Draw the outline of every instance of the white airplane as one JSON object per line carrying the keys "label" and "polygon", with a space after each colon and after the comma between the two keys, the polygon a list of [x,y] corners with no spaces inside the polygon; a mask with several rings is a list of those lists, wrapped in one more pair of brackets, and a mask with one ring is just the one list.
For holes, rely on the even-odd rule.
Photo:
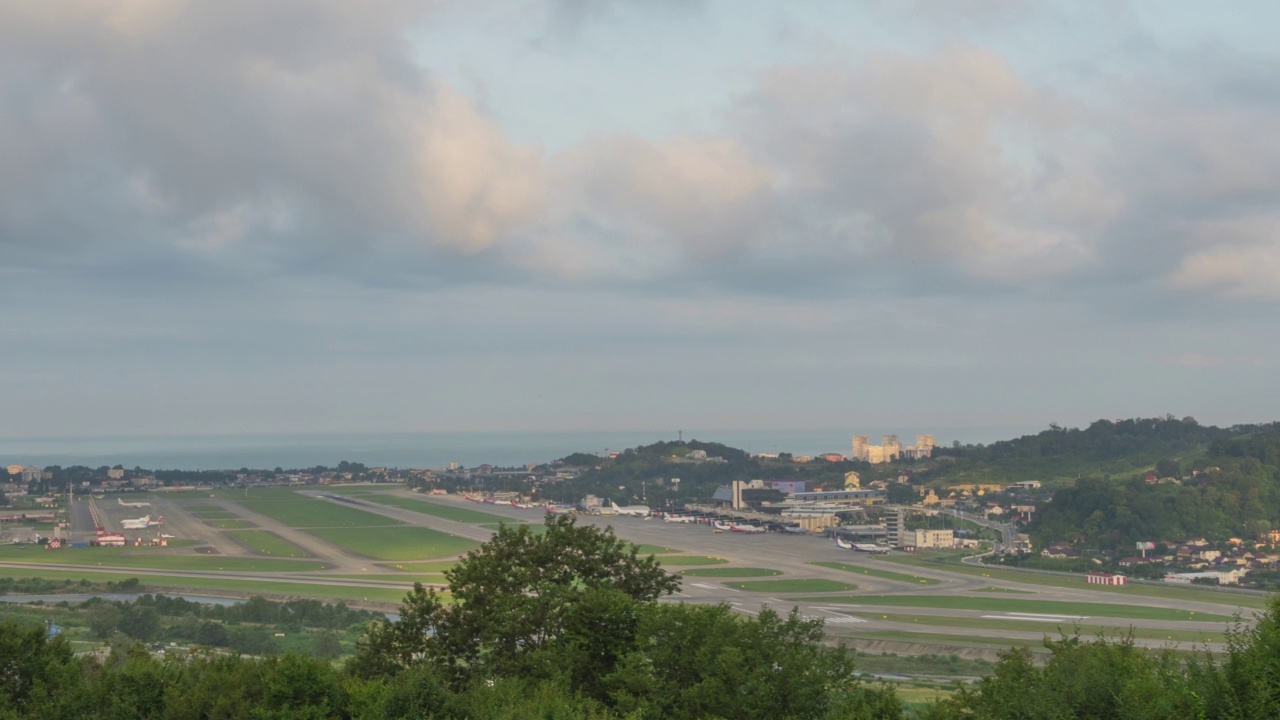
{"label": "white airplane", "polygon": [[648,517],[652,511],[649,507],[641,505],[631,505],[623,507],[619,507],[616,503],[611,502],[611,508],[615,514],[621,516]]}
{"label": "white airplane", "polygon": [[122,498],[117,498],[119,505],[126,507],[149,507],[151,503],[147,502],[125,502]]}
{"label": "white airplane", "polygon": [[126,519],[120,522],[123,529],[138,530],[157,526],[162,524],[163,520],[162,516],[152,521],[150,514],[143,517],[135,519]]}
{"label": "white airplane", "polygon": [[697,519],[691,516],[682,516],[666,515],[663,521],[670,523],[694,523]]}
{"label": "white airplane", "polygon": [[788,525],[783,527],[783,532],[788,534],[807,535],[811,532],[804,528],[797,526],[792,526]]}
{"label": "white airplane", "polygon": [[872,554],[888,554],[889,549],[879,545],[859,543],[855,543],[852,547],[857,552],[864,552]]}
{"label": "white airplane", "polygon": [[728,524],[724,524],[718,521],[713,521],[712,525],[715,530],[722,531],[732,531],[733,526]]}
{"label": "white airplane", "polygon": [[734,532],[752,534],[764,533],[768,531],[765,528],[748,524],[740,525],[734,524],[730,526],[730,530]]}
{"label": "white airplane", "polygon": [[853,550],[853,545],[843,540],[838,536],[835,539],[835,543],[838,548],[849,550]]}

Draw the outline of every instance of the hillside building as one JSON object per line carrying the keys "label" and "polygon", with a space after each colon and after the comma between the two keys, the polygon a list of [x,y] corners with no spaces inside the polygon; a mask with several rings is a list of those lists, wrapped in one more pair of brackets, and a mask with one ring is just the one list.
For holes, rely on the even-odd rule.
{"label": "hillside building", "polygon": [[871,445],[867,435],[854,435],[852,441],[852,459],[877,464],[900,459],[925,459],[931,457],[932,451],[936,446],[936,442],[932,435],[917,435],[915,446],[903,446],[896,435],[884,435],[880,445]]}

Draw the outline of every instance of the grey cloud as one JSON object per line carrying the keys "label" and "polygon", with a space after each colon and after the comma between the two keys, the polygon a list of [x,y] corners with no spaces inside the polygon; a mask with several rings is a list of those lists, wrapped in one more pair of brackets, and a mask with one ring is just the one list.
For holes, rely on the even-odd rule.
{"label": "grey cloud", "polygon": [[22,2],[0,9],[0,54],[9,70],[0,76],[0,94],[19,99],[1,109],[0,172],[0,242],[13,246],[60,242],[72,254],[106,241],[143,253],[174,246],[210,256],[232,249],[256,260],[320,256],[340,248],[390,242],[468,253],[481,252],[537,209],[542,191],[538,151],[516,146],[445,83],[414,67],[405,33],[430,4],[400,2],[361,6],[343,2],[135,2],[115,4],[83,0],[60,4]]}

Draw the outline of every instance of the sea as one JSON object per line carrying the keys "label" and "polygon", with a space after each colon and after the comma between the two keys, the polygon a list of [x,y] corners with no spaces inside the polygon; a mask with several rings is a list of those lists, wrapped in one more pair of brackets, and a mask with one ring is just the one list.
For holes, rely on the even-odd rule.
{"label": "sea", "polygon": [[745,429],[598,431],[445,432],[358,434],[275,434],[0,438],[0,465],[121,466],[158,470],[295,469],[337,465],[340,461],[357,462],[372,467],[413,468],[441,468],[453,463],[466,467],[488,464],[504,468],[550,462],[576,452],[604,454],[654,443],[680,439],[716,442],[755,453],[789,452],[795,455],[814,455],[830,452],[849,454],[853,433],[870,435],[873,445],[885,434],[897,434],[905,446],[913,443],[917,434],[932,434],[939,445],[988,443],[1034,433],[1044,428],[1010,427],[973,427],[965,428],[917,428],[773,430]]}

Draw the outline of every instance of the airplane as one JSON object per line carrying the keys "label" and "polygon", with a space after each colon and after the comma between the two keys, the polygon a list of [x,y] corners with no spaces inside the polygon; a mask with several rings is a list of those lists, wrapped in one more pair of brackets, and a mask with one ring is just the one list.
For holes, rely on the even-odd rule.
{"label": "airplane", "polygon": [[838,535],[835,539],[835,543],[838,548],[849,550],[853,550],[853,545],[843,540],[842,540]]}
{"label": "airplane", "polygon": [[712,525],[714,530],[719,531],[731,531],[733,528],[733,526],[729,524],[724,524],[718,521],[713,521]]}
{"label": "airplane", "polygon": [[649,507],[641,505],[631,505],[623,507],[619,507],[616,503],[611,502],[611,508],[615,514],[621,516],[648,517],[652,511]]}
{"label": "airplane", "polygon": [[797,526],[789,526],[789,525],[782,528],[783,532],[789,534],[808,535],[810,531],[804,528]]}
{"label": "airplane", "polygon": [[746,524],[740,525],[732,524],[729,529],[733,532],[752,534],[764,533],[768,531],[765,528],[754,525]]}
{"label": "airplane", "polygon": [[157,526],[163,524],[163,520],[162,516],[157,518],[156,520],[152,520],[150,514],[143,517],[135,519],[126,519],[121,521],[121,526],[123,529],[136,530]]}
{"label": "airplane", "polygon": [[879,545],[859,543],[851,545],[856,552],[864,552],[872,554],[889,554],[889,549]]}
{"label": "airplane", "polygon": [[667,514],[664,519],[667,523],[692,523],[696,522],[697,518],[690,516],[678,516]]}
{"label": "airplane", "polygon": [[151,503],[147,502],[126,502],[121,498],[117,498],[119,505],[126,507],[149,507]]}
{"label": "airplane", "polygon": [[569,513],[573,513],[574,509],[573,507],[564,505],[548,505],[545,512],[549,515]]}

